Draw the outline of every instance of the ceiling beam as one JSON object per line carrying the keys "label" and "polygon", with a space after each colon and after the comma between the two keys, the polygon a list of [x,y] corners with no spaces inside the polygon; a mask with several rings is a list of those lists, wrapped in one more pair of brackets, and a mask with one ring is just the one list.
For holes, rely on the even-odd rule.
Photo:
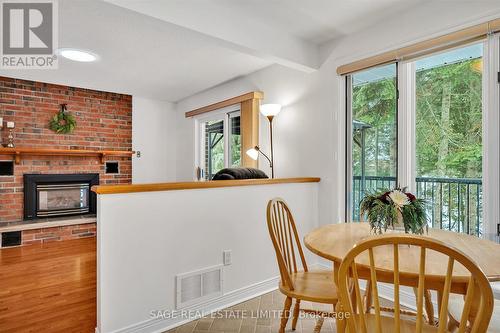
{"label": "ceiling beam", "polygon": [[104,0],[110,3],[197,32],[211,38],[213,42],[230,49],[248,54],[291,68],[307,72],[314,72],[320,67],[319,54],[319,46],[282,31],[260,24],[251,17],[245,17],[245,13],[236,13],[222,6],[218,6],[217,2],[203,1],[190,2],[184,1],[147,0],[143,1],[133,0]]}

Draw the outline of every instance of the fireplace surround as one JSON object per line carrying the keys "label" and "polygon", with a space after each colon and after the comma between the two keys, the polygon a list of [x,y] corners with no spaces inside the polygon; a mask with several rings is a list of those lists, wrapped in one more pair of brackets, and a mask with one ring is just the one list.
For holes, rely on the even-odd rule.
{"label": "fireplace surround", "polygon": [[51,217],[74,215],[96,214],[96,195],[90,190],[91,186],[99,184],[99,174],[95,173],[87,174],[24,174],[24,219],[28,220]]}
{"label": "fireplace surround", "polygon": [[[89,194],[89,214],[82,213],[85,209],[60,217],[36,217],[37,200],[33,197],[36,190],[24,191],[24,174],[99,174],[99,184],[130,184],[132,179],[132,159],[130,155],[107,155],[93,152],[108,151],[132,151],[132,96],[128,95],[19,79],[0,76],[0,116],[6,121],[15,122],[16,129],[14,133],[16,146],[14,154],[4,149],[0,156],[0,185],[0,233],[5,237],[6,232],[22,232],[21,246],[50,242],[92,237],[96,235],[96,206],[93,193]],[[68,110],[77,117],[78,126],[71,135],[61,135],[50,130],[46,122],[59,110],[61,104],[68,104]],[[47,207],[71,208],[71,201],[54,198],[46,191]],[[115,174],[107,172],[102,162],[119,162],[119,167]],[[88,195],[85,188],[72,191],[74,196],[78,193]],[[86,205],[84,199],[78,206],[83,209]],[[82,155],[76,153],[82,150],[87,151]],[[31,193],[31,198],[25,198],[26,193]]]}

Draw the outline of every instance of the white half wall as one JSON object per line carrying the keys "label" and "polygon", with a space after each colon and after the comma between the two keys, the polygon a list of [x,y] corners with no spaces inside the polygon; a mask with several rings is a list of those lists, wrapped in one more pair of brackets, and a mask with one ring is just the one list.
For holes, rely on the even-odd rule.
{"label": "white half wall", "polygon": [[[100,333],[121,332],[163,332],[182,322],[193,318],[180,317],[160,320],[151,316],[151,312],[175,310],[175,275],[223,264],[223,250],[232,250],[232,264],[224,267],[223,295],[207,303],[197,304],[187,309],[207,312],[222,308],[276,288],[277,284],[278,268],[266,222],[266,207],[269,199],[278,196],[286,200],[293,212],[300,238],[318,225],[317,212],[317,197],[318,183],[280,184],[188,190],[98,195],[98,247],[97,255],[98,271],[97,275],[98,291],[98,328]],[[317,261],[304,247],[309,265],[314,266]]]}
{"label": "white half wall", "polygon": [[175,166],[176,167],[175,157],[176,143],[177,138],[176,133],[176,116],[174,104],[168,102],[133,96],[132,103],[132,135],[133,151],[140,151],[140,158],[135,155],[132,158],[132,183],[139,183],[166,182],[175,180],[176,176]]}

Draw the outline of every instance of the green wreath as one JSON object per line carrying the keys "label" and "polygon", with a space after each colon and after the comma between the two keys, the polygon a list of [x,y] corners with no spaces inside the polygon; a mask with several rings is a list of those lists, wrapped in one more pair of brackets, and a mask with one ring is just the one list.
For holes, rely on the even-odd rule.
{"label": "green wreath", "polygon": [[76,126],[76,121],[73,115],[67,112],[64,104],[61,109],[58,113],[53,116],[49,123],[49,128],[53,131],[59,134],[67,134],[73,132]]}

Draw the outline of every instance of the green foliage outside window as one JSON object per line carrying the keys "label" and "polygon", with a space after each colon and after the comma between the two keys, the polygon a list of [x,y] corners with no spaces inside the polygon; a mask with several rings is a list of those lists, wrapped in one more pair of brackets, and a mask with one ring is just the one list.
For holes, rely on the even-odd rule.
{"label": "green foliage outside window", "polygon": [[[209,179],[217,172],[225,167],[224,158],[224,139],[222,131],[223,127],[223,121],[219,120],[206,123],[207,129],[205,140],[205,147],[206,149],[205,154],[207,169],[206,178]],[[230,134],[229,147],[230,145],[230,159],[229,163],[230,167],[236,167],[241,166],[241,136],[239,132],[239,117],[231,118],[231,131],[237,131]],[[219,125],[220,129],[214,132],[209,131],[210,126],[214,126],[215,125]]]}
{"label": "green foliage outside window", "polygon": [[[362,122],[372,127],[365,131],[365,151],[366,175],[377,176],[394,176],[396,173],[396,166],[395,162],[396,156],[396,85],[395,78],[386,78],[381,80],[355,86],[353,86],[352,97],[353,120],[354,119]],[[361,175],[361,148],[358,144],[353,144],[353,175]],[[354,140],[360,142],[361,138],[361,133],[356,131]]]}
{"label": "green foliage outside window", "polygon": [[231,155],[232,167],[237,167],[241,166],[241,135],[237,134],[232,134],[231,137]]}
{"label": "green foliage outside window", "polygon": [[[422,178],[416,184],[416,194],[427,201],[428,205],[426,209],[430,226],[444,228],[460,232],[468,232],[479,235],[482,231],[482,190],[481,186],[482,170],[482,60],[476,47],[475,56],[469,55],[467,49],[458,50],[463,58],[445,64],[431,57],[416,61],[415,90],[416,116],[415,120],[416,176]],[[352,119],[363,123],[370,128],[365,129],[365,176],[388,177],[393,183],[396,175],[396,111],[397,103],[395,74],[391,77],[391,71],[383,68],[358,77],[352,88]],[[378,181],[368,182],[362,187],[361,130],[353,132],[352,159],[353,176],[359,178],[353,182],[353,217],[359,219],[359,204],[364,196],[386,187],[391,188],[399,184]],[[425,179],[442,178],[442,183]],[[363,77],[375,77],[373,80],[362,80]],[[384,71],[379,79],[375,76]],[[446,182],[447,178],[457,182]],[[401,131],[399,137],[406,136]]]}
{"label": "green foliage outside window", "polygon": [[480,178],[482,173],[482,59],[474,59],[416,72],[417,106],[416,140],[417,158],[417,175],[456,178]]}
{"label": "green foliage outside window", "polygon": [[[461,178],[480,178],[482,174],[482,66],[481,59],[472,59],[460,62],[418,71],[416,75],[416,136],[417,176]],[[371,126],[366,132],[366,175],[383,176],[394,176],[395,145],[396,83],[394,78],[387,78],[374,82],[353,86],[352,99],[353,118]],[[353,144],[353,175],[361,175],[361,155],[360,148]]]}

